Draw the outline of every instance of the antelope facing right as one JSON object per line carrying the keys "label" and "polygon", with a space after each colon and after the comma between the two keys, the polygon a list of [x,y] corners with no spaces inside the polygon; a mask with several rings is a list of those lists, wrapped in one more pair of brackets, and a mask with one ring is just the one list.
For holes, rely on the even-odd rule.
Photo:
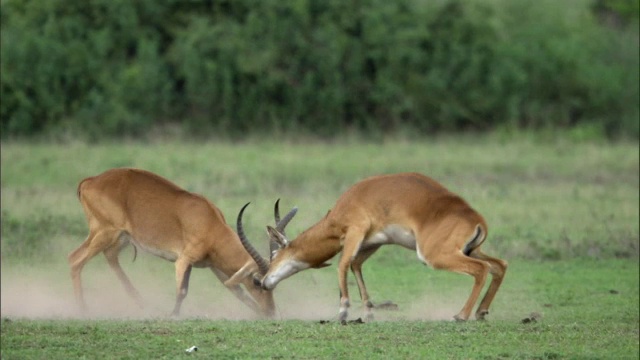
{"label": "antelope facing right", "polygon": [[[81,180],[77,192],[89,225],[89,234],[86,240],[68,256],[76,300],[82,308],[86,308],[81,281],[81,272],[85,264],[96,255],[102,252],[128,293],[142,307],[141,297],[119,264],[118,256],[123,248],[128,244],[175,263],[176,299],[172,315],[178,315],[183,301],[187,294],[192,267],[208,267],[238,299],[262,316],[270,317],[274,315],[275,307],[272,292],[254,284],[254,277],[268,269],[256,263],[242,245],[238,236],[226,222],[221,211],[204,197],[184,190],[166,179],[147,171],[129,168],[110,169],[101,174]],[[295,212],[291,212],[281,221],[277,221],[277,228],[282,231]],[[244,285],[247,295],[240,285]]]}

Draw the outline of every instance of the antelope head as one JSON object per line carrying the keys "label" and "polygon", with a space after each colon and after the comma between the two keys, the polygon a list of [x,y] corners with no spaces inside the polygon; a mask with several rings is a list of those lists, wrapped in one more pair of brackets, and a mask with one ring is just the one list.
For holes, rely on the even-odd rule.
{"label": "antelope head", "polygon": [[[238,214],[237,223],[237,232],[242,244],[254,260],[258,267],[258,273],[253,273],[253,280],[254,284],[267,290],[271,290],[275,286],[268,288],[264,286],[263,280],[269,272],[272,261],[276,257],[280,250],[287,247],[289,242],[285,234],[285,228],[298,211],[297,207],[295,207],[281,219],[279,209],[279,199],[275,202],[274,210],[275,228],[268,226],[270,238],[269,246],[270,252],[269,260],[262,257],[247,238],[244,232],[242,222],[242,218],[244,211],[249,204],[245,204]],[[273,236],[275,232],[278,236]]]}
{"label": "antelope head", "polygon": [[274,207],[274,214],[276,227],[267,226],[267,230],[270,240],[270,256],[269,261],[261,257],[246,238],[243,231],[241,222],[242,212],[239,214],[237,226],[239,235],[243,244],[247,250],[258,264],[260,277],[254,276],[254,284],[266,290],[272,290],[281,281],[300,271],[310,268],[318,268],[329,266],[325,261],[336,254],[340,249],[326,249],[322,246],[308,246],[307,240],[315,240],[317,232],[308,230],[299,235],[294,241],[289,241],[284,231],[286,226],[297,212],[297,208],[293,208],[284,218],[280,219],[278,199]]}

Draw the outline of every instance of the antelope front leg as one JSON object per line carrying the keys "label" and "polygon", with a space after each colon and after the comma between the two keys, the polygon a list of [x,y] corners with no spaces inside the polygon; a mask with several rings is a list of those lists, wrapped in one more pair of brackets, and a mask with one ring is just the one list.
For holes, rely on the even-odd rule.
{"label": "antelope front leg", "polygon": [[252,264],[248,263],[231,278],[226,275],[219,270],[211,268],[212,271],[220,281],[224,284],[226,288],[230,290],[234,296],[250,308],[257,313],[261,313],[258,304],[254,300],[254,299],[247,295],[239,285],[249,274],[249,272],[244,270]]}
{"label": "antelope front leg", "polygon": [[344,245],[341,257],[338,266],[338,276],[340,295],[340,302],[339,319],[341,323],[345,324],[348,314],[348,309],[350,306],[348,291],[347,277],[348,271],[352,262],[356,256],[362,241],[364,232],[356,228],[350,228],[344,238]]}
{"label": "antelope front leg", "polygon": [[251,297],[246,294],[242,288],[238,285],[233,285],[231,286],[227,286],[227,288],[231,291],[234,296],[251,309],[255,312],[259,314],[260,314],[260,309],[257,303]]}
{"label": "antelope front leg", "polygon": [[361,249],[353,260],[351,264],[351,269],[355,276],[359,290],[364,309],[364,313],[365,321],[369,322],[374,320],[373,310],[373,305],[369,297],[362,274],[362,264],[374,253],[378,250],[380,246],[379,246],[370,247],[365,250]]}
{"label": "antelope front leg", "polygon": [[338,266],[338,275],[340,294],[340,302],[339,317],[339,321],[344,324],[346,321],[348,314],[348,309],[350,305],[347,282],[347,276],[349,265],[349,257],[344,255],[344,252],[343,255]]}

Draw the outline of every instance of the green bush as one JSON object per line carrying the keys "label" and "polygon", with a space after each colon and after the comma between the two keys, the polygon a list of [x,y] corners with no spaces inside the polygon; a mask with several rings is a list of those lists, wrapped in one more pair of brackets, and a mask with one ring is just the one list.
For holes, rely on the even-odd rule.
{"label": "green bush", "polygon": [[370,135],[405,130],[419,134],[462,130],[583,128],[611,136],[639,137],[639,61],[637,0],[602,1],[502,0],[480,1],[445,0],[436,2],[367,0],[358,2],[299,0],[284,2],[272,0],[200,1],[51,0],[42,4],[24,0],[6,0],[1,3],[2,28],[0,129],[3,137],[36,135],[65,129],[93,138],[144,135],[155,128],[177,123],[192,135],[217,133],[239,136],[248,132],[304,132],[326,137],[353,130]]}
{"label": "green bush", "polygon": [[23,135],[34,134],[60,126],[74,126],[92,136],[140,133],[144,127],[150,126],[168,109],[171,81],[167,74],[167,66],[158,50],[160,35],[152,22],[144,21],[155,17],[153,3],[137,4],[127,1],[98,0],[83,2],[68,0],[59,0],[43,3],[24,1],[2,1],[2,127],[3,135]]}

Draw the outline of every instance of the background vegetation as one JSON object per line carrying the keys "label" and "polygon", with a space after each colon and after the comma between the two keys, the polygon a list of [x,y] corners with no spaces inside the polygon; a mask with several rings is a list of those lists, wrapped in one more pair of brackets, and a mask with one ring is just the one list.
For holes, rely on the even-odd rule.
{"label": "background vegetation", "polygon": [[1,0],[1,81],[0,128],[3,138],[42,134],[65,138],[81,136],[91,139],[122,136],[143,137],[155,131],[175,131],[192,135],[239,136],[248,132],[304,132],[327,138],[350,130],[372,135],[399,132],[409,134],[431,134],[444,131],[504,129],[579,128],[589,136],[639,136],[638,0],[497,0],[483,1],[363,0],[354,2],[315,0],[274,1],[250,0],[140,0],[57,0],[51,1]]}
{"label": "background vegetation", "polygon": [[[177,358],[195,344],[204,358],[387,358],[482,359],[639,358],[639,228],[639,2],[635,0],[361,0],[357,1],[319,0],[138,0],[0,0],[1,261],[1,359],[136,358]],[[405,171],[424,172],[466,198],[488,221],[490,232],[484,250],[509,261],[510,267],[487,322],[450,323],[471,289],[471,277],[428,269],[418,263],[414,252],[391,246],[382,249],[365,264],[364,273],[374,303],[390,299],[400,307],[396,312],[376,312],[376,322],[364,325],[338,326],[335,266],[301,273],[277,286],[278,320],[258,320],[208,272],[195,270],[181,320],[166,320],[174,300],[174,270],[169,262],[141,253],[133,264],[126,249],[120,262],[149,305],[137,310],[100,255],[82,272],[90,314],[80,315],[74,303],[66,255],[86,238],[87,226],[75,193],[79,180],[122,165],[148,169],[212,200],[231,223],[244,202],[252,202],[245,216],[245,231],[266,255],[264,226],[271,223],[273,201],[301,209],[287,231],[294,235],[319,220],[348,186],[369,175]],[[352,320],[361,315],[357,292],[351,275]],[[541,314],[536,321],[522,323],[533,311]]]}
{"label": "background vegetation", "polygon": [[[144,144],[132,142],[50,144],[3,141],[1,150],[2,216],[2,325],[2,358],[177,358],[192,344],[201,349],[191,356],[226,358],[352,358],[372,359],[405,358],[458,359],[462,358],[523,359],[601,358],[638,359],[639,327],[639,151],[637,142],[602,143],[476,135],[425,139],[421,141],[389,140],[379,143],[344,140],[340,142],[186,142],[161,140]],[[265,255],[267,248],[264,226],[272,222],[272,203],[279,197],[284,207],[299,206],[300,211],[287,230],[295,235],[318,220],[349,185],[371,174],[416,170],[430,175],[464,197],[487,218],[490,232],[484,250],[509,261],[511,267],[486,323],[472,321],[462,324],[449,322],[471,290],[471,277],[421,267],[414,252],[391,246],[382,249],[364,265],[364,274],[374,303],[390,300],[398,304],[398,312],[377,311],[377,323],[340,327],[335,320],[338,306],[336,267],[306,271],[282,282],[274,292],[281,320],[256,320],[209,271],[194,270],[182,320],[166,320],[174,299],[174,273],[172,264],[142,252],[132,264],[132,250],[125,249],[120,262],[149,305],[145,310],[135,308],[101,255],[88,264],[83,274],[90,314],[78,320],[65,256],[87,236],[87,226],[75,193],[79,179],[119,165],[146,168],[212,200],[231,223],[244,202],[253,201],[246,214],[246,232]],[[353,303],[350,320],[362,315],[353,276],[349,277]],[[533,311],[543,315],[537,322],[521,323]]]}

